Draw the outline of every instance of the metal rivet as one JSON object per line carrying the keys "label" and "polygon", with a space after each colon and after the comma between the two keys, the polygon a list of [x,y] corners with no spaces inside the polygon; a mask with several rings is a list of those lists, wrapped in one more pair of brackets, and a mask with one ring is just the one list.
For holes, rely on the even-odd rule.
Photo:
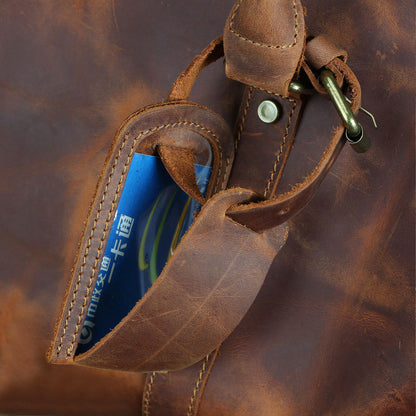
{"label": "metal rivet", "polygon": [[265,123],[272,123],[276,121],[280,116],[280,112],[278,107],[273,101],[269,100],[263,100],[258,107],[257,113],[261,121]]}

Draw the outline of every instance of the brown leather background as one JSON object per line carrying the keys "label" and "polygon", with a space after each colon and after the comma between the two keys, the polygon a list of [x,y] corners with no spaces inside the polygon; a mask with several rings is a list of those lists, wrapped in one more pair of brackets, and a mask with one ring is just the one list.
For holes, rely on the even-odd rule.
{"label": "brown leather background", "polygon": [[[414,47],[414,2],[382,0],[319,1],[303,0],[307,10],[306,24],[312,34],[327,33],[349,52],[349,63],[362,83],[363,105],[376,115],[380,130],[373,131],[366,116],[359,117],[373,139],[372,151],[360,156],[346,148],[310,205],[291,222],[292,232],[250,313],[221,350],[207,384],[200,407],[200,415],[287,414],[409,415],[414,413],[414,111]],[[177,75],[198,52],[220,33],[234,0],[152,1],[4,1],[0,6],[0,140],[0,185],[2,206],[0,219],[0,413],[38,414],[131,415],[139,414],[144,376],[68,366],[49,366],[45,357],[87,211],[110,141],[124,118],[140,107],[164,99]],[[221,61],[204,71],[190,98],[223,114],[230,124],[237,112],[241,90],[235,82],[224,79]]]}
{"label": "brown leather background", "polygon": [[[0,163],[1,207],[0,218],[0,413],[111,415],[137,415],[140,409],[144,376],[95,370],[81,367],[47,365],[45,358],[90,201],[110,143],[123,119],[142,106],[165,99],[175,78],[186,66],[190,60],[221,32],[232,2],[176,1],[29,1],[3,1],[0,6],[0,134],[1,140]],[[224,79],[222,62],[218,62],[215,68],[206,70],[198,84],[193,99],[229,115],[236,111],[239,104],[229,87],[232,82]]]}

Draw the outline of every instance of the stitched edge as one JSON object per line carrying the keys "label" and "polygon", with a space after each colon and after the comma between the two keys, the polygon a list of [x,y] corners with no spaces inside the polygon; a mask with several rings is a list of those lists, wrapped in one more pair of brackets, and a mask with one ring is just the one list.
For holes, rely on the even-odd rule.
{"label": "stitched edge", "polygon": [[154,382],[155,377],[157,372],[153,372],[150,377],[144,397],[143,402],[143,415],[146,416],[150,416],[150,401],[152,389]]}
{"label": "stitched edge", "polygon": [[[216,134],[208,128],[198,123],[187,121],[181,121],[174,123],[170,123],[158,126],[142,131],[134,139],[120,178],[112,204],[111,208],[107,217],[95,260],[86,290],[80,312],[78,316],[77,322],[70,346],[67,349],[66,356],[69,357],[73,350],[85,307],[87,303],[87,299],[90,291],[98,262],[108,227],[118,196],[124,176],[138,140],[142,137],[150,133],[166,128],[172,128],[185,125],[190,126],[194,126],[210,133],[218,145],[220,156],[217,179],[214,188],[217,189],[219,183],[222,167],[223,151],[219,140]],[[123,139],[114,162],[100,202],[97,212],[84,254],[83,259],[78,276],[68,312],[57,349],[57,357],[60,353],[63,345],[63,339],[65,335],[76,298],[86,262],[89,252],[96,227],[101,214],[102,205],[105,200],[110,183],[122,151],[129,137],[127,133]],[[226,158],[226,162],[224,180],[230,163],[230,158]]]}
{"label": "stitched edge", "polygon": [[208,354],[204,359],[202,365],[202,367],[199,373],[199,375],[196,382],[194,386],[193,392],[189,403],[187,414],[186,416],[192,416],[193,411],[194,409],[196,396],[200,388],[200,385],[202,381],[204,373],[205,373],[207,365],[209,361],[210,357],[211,354]]}
{"label": "stitched edge", "polygon": [[237,136],[234,143],[235,151],[236,153],[239,144],[242,132],[243,132],[245,121],[248,111],[250,104],[251,99],[253,90],[253,87],[249,87],[248,95],[246,103],[241,121],[238,129]]}
{"label": "stitched edge", "polygon": [[230,19],[229,28],[230,32],[231,32],[238,37],[245,41],[260,47],[265,47],[273,49],[288,49],[293,47],[297,44],[297,40],[299,32],[299,22],[298,20],[299,16],[296,5],[296,0],[293,0],[294,19],[295,21],[294,31],[294,35],[293,40],[291,44],[279,45],[271,45],[264,43],[254,41],[245,37],[238,32],[233,28],[235,16],[236,16],[238,8],[239,8],[243,0],[239,0],[235,7],[232,15]]}
{"label": "stitched edge", "polygon": [[[221,184],[221,190],[224,190],[225,186],[225,182],[227,178],[228,168],[228,167],[230,164],[230,159],[231,158],[227,157],[226,162],[226,166],[224,170],[224,174],[223,177]],[[220,173],[220,168],[219,171]]]}
{"label": "stitched edge", "polygon": [[282,140],[280,144],[280,148],[273,166],[273,169],[268,180],[267,185],[264,191],[264,196],[265,198],[270,190],[271,185],[277,172],[277,167],[280,161],[280,157],[281,157],[283,153],[283,149],[286,143],[286,140],[289,134],[289,130],[292,122],[292,118],[295,110],[297,106],[296,100],[292,100],[292,108],[288,118],[288,122],[285,128],[285,132],[283,136]]}
{"label": "stitched edge", "polygon": [[[71,315],[78,291],[78,288],[80,284],[89,251],[97,224],[100,217],[103,202],[105,201],[106,195],[119,158],[127,140],[129,137],[127,133],[123,139],[114,162],[111,168],[111,171],[105,187],[93,225],[90,233],[80,269],[68,312],[60,339],[60,343],[57,348],[57,355],[59,356],[63,343],[63,339],[66,333],[66,329],[68,328],[68,322]],[[101,239],[95,260],[92,274],[86,289],[86,294],[85,294],[80,316],[78,318],[75,335],[76,337],[79,325],[79,321],[84,309],[88,295],[92,285],[92,279],[94,275],[97,262],[99,257],[99,253],[102,247],[103,239]],[[67,357],[71,354],[75,340],[74,338],[71,344],[67,351]],[[104,239],[107,225],[108,218],[107,218],[104,230],[103,237]],[[113,205],[109,214],[110,217],[114,206]],[[115,197],[117,197],[117,191]],[[124,172],[122,176],[124,176]]]}

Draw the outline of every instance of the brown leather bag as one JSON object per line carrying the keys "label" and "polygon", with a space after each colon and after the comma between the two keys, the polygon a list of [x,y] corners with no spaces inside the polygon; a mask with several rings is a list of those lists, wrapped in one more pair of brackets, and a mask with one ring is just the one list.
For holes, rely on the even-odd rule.
{"label": "brown leather bag", "polygon": [[[148,106],[132,115],[120,128],[112,144],[91,208],[49,355],[51,361],[131,371],[150,371],[143,394],[143,415],[191,414],[411,414],[414,409],[413,396],[412,297],[407,292],[412,282],[408,270],[395,267],[393,252],[397,249],[408,263],[413,257],[393,240],[403,221],[413,221],[397,214],[407,199],[401,177],[396,172],[385,181],[385,157],[380,149],[387,145],[387,132],[371,130],[369,120],[360,116],[360,122],[376,139],[372,150],[363,156],[344,149],[337,163],[332,167],[345,141],[344,126],[314,75],[324,67],[331,70],[350,98],[356,114],[361,100],[360,85],[346,63],[346,52],[326,36],[306,37],[304,10],[299,1],[265,1],[261,3],[238,1],[229,15],[224,33],[196,57],[174,84],[164,104]],[[87,353],[75,356],[75,351],[120,193],[133,152],[159,153],[169,173],[185,192],[206,204],[154,286],[118,326]],[[66,384],[69,371],[90,374],[91,379],[75,381],[74,390],[102,382],[85,394],[87,407],[60,389],[55,402],[26,407],[12,404],[6,389],[4,411],[68,413],[62,398],[71,403],[69,413],[95,414],[128,412],[134,405],[117,406],[119,394],[138,400],[141,376],[113,373],[121,382],[117,393],[106,382],[105,376],[79,367],[49,366]],[[210,104],[219,114],[188,101],[192,86],[203,67],[221,57],[224,49],[226,75],[245,85],[233,133],[229,127],[232,113],[218,93],[237,102],[242,84],[226,82],[221,77],[222,64],[215,64],[211,74],[228,92],[218,91]],[[206,202],[198,193],[192,172],[193,161],[201,158],[208,145],[214,150],[214,165]],[[306,19],[309,35],[327,33],[343,44],[328,16],[323,24],[310,5]],[[280,119],[268,125],[258,117],[259,104],[270,99],[280,107]],[[308,97],[289,90],[290,81],[304,75],[318,91]],[[87,189],[81,196],[76,186],[78,228],[86,211]],[[345,23],[350,12],[332,4],[332,20],[337,16]],[[368,74],[357,72],[363,86],[377,96]],[[386,190],[372,185],[377,178],[394,192],[394,201],[385,198]],[[369,95],[366,101],[380,123],[381,109]],[[362,51],[348,43],[350,61]],[[310,201],[331,167],[330,172],[314,199]],[[202,86],[210,85],[202,72]],[[104,402],[98,399],[104,386]],[[124,108],[117,100],[113,106]]]}

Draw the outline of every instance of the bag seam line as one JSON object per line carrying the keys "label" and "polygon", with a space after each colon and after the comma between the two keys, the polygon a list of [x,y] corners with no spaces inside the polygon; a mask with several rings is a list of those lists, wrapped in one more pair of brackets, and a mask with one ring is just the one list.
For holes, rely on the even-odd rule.
{"label": "bag seam line", "polygon": [[237,132],[237,136],[235,142],[234,141],[235,152],[237,152],[238,147],[241,137],[244,127],[246,118],[250,104],[251,98],[252,98],[253,86],[249,87],[248,95],[242,118]]}
{"label": "bag seam line", "polygon": [[198,391],[200,391],[200,385],[202,381],[203,377],[204,374],[211,355],[211,353],[205,357],[203,361],[201,370],[200,371],[193,390],[191,397],[189,401],[188,410],[186,416],[192,416],[195,404],[195,401]]}
{"label": "bag seam line", "polygon": [[144,396],[143,403],[144,404],[143,409],[143,415],[146,416],[150,416],[150,404],[152,389],[157,372],[156,374],[155,370],[153,373],[152,371],[147,387],[146,392]]}
{"label": "bag seam line", "polygon": [[280,161],[280,159],[283,153],[283,149],[286,143],[287,138],[289,135],[290,129],[292,122],[292,120],[297,104],[295,100],[292,100],[292,106],[288,119],[288,121],[285,127],[285,131],[280,144],[280,148],[273,166],[273,169],[268,180],[267,185],[263,194],[265,198],[269,192],[275,176],[277,172],[277,167]]}

